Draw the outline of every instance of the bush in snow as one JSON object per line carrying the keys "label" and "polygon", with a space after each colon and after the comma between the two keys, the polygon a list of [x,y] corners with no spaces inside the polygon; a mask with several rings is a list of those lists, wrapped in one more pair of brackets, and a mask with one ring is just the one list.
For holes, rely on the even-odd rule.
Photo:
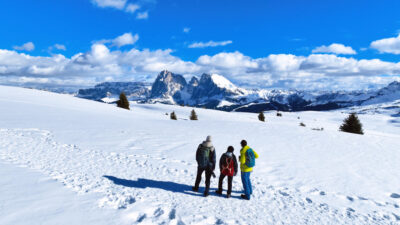
{"label": "bush in snow", "polygon": [[299,125],[299,126],[306,127],[306,126],[302,121]]}
{"label": "bush in snow", "polygon": [[191,111],[190,120],[198,120],[197,114],[196,113],[194,109]]}
{"label": "bush in snow", "polygon": [[177,120],[177,118],[175,112],[174,111],[170,114],[170,118],[173,120]]}
{"label": "bush in snow", "polygon": [[340,131],[352,133],[359,134],[363,134],[362,124],[355,113],[351,113],[343,122],[343,124],[339,127]]}
{"label": "bush in snow", "polygon": [[129,104],[129,102],[124,92],[121,92],[120,97],[119,95],[119,100],[117,102],[117,106],[121,108],[128,109],[128,110],[130,109]]}
{"label": "bush in snow", "polygon": [[261,111],[258,116],[258,119],[263,122],[265,122],[265,117],[263,112]]}
{"label": "bush in snow", "polygon": [[282,117],[282,113],[278,112],[277,112],[276,116],[281,117]]}

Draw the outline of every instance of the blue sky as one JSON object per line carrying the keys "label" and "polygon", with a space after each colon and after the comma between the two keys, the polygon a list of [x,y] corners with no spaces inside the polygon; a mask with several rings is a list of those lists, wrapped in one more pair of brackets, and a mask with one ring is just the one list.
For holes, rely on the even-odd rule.
{"label": "blue sky", "polygon": [[65,84],[83,86],[105,81],[130,80],[152,80],[161,69],[166,69],[189,76],[205,72],[222,74],[238,85],[263,88],[331,89],[360,89],[377,87],[399,79],[400,69],[400,1],[392,0],[373,1],[367,0],[324,0],[284,0],[278,1],[262,0],[220,0],[216,1],[202,0],[50,0],[30,1],[15,0],[0,2],[0,50],[0,83],[22,85],[32,83],[47,85]]}

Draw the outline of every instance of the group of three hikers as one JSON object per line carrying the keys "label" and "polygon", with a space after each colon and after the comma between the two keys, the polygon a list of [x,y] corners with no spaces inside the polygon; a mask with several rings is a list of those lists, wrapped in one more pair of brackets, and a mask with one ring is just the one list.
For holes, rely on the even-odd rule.
{"label": "group of three hikers", "polygon": [[[211,176],[215,177],[214,172],[216,164],[216,156],[215,149],[212,144],[211,136],[207,136],[206,140],[198,146],[196,153],[196,159],[198,166],[195,186],[191,189],[197,193],[203,172],[205,172],[205,188],[204,195],[206,198],[209,194]],[[252,187],[250,179],[250,175],[255,164],[255,158],[258,158],[258,154],[248,146],[246,140],[241,140],[241,148],[239,157],[241,173],[241,178],[244,190],[244,194],[240,197],[249,201],[252,193]],[[234,148],[230,145],[226,151],[221,157],[219,162],[220,172],[217,194],[222,195],[222,184],[225,177],[228,177],[228,183],[227,198],[231,197],[233,176],[236,176],[238,169],[238,165],[236,157],[234,154]]]}

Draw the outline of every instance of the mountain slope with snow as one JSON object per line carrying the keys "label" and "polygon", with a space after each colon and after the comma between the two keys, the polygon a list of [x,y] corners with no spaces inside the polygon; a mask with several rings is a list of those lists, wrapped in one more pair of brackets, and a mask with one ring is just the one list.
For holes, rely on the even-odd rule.
{"label": "mountain slope with snow", "polygon": [[[26,224],[26,208],[14,203],[23,202],[51,209],[57,206],[59,211],[47,214],[42,211],[29,214],[29,224],[68,224],[68,220],[63,220],[63,212],[67,217],[76,212],[78,220],[81,213],[87,213],[88,218],[78,222],[89,224],[303,224],[400,224],[400,179],[398,175],[400,156],[398,148],[400,142],[399,127],[392,123],[392,117],[379,114],[361,114],[360,119],[364,126],[365,136],[339,132],[338,128],[346,114],[337,111],[327,112],[301,112],[283,113],[283,117],[276,117],[274,113],[266,113],[266,123],[259,122],[256,114],[197,109],[198,121],[187,120],[193,108],[159,104],[131,104],[131,110],[120,109],[111,104],[106,104],[54,93],[20,88],[0,86],[0,169],[10,171],[7,178],[2,180],[13,182],[10,178],[32,176],[29,185],[36,187],[22,186],[20,190],[10,188],[0,192],[0,199],[7,202],[0,204],[8,210],[0,210],[0,224]],[[260,156],[251,177],[254,187],[254,197],[249,201],[240,200],[241,185],[240,176],[234,178],[232,199],[221,198],[213,193],[208,198],[191,191],[196,173],[195,151],[198,145],[208,135],[212,135],[218,158],[232,144],[237,155],[240,141],[245,138]],[[32,179],[44,179],[64,185],[48,185]],[[39,198],[43,190],[52,193],[45,202]],[[173,122],[166,113],[176,112],[178,120]],[[212,179],[212,191],[217,187],[217,179]],[[71,196],[71,190],[78,197],[74,199],[61,196]],[[58,203],[59,199],[66,201],[64,206]],[[97,215],[102,220],[93,220],[93,215]],[[306,127],[299,127],[300,122],[306,123]],[[29,195],[21,195],[21,190]],[[323,131],[314,130],[323,127]]]}
{"label": "mountain slope with snow", "polygon": [[187,105],[191,106],[222,110],[226,111],[257,112],[268,110],[293,111],[306,111],[310,110],[319,111],[331,110],[355,106],[376,104],[381,103],[389,103],[400,99],[400,82],[392,82],[388,86],[378,90],[360,91],[316,92],[301,91],[269,90],[247,90],[236,86],[223,76],[216,74],[202,74],[199,80],[193,76],[188,84],[182,75],[180,75],[165,70],[160,72],[153,84],[150,91],[145,87],[143,83],[134,82],[134,88],[132,88],[132,82],[128,82],[123,86],[124,82],[106,83],[98,85],[94,88],[90,89],[83,89],[78,92],[78,97],[106,102],[112,102],[109,97],[113,92],[114,102],[118,97],[120,92],[124,91],[129,94],[128,98],[133,101],[153,103],[158,102],[169,104]]}

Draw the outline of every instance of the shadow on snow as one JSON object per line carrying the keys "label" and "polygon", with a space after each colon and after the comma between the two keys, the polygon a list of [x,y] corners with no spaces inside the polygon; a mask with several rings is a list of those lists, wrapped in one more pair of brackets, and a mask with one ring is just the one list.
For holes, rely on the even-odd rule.
{"label": "shadow on snow", "polygon": [[[143,178],[139,178],[136,180],[130,180],[114,177],[115,176],[104,175],[103,177],[107,178],[108,179],[114,183],[114,184],[132,188],[143,188],[141,189],[150,188],[154,188],[172,192],[177,193],[182,193],[194,196],[202,196],[202,193],[196,193],[192,191],[192,186],[190,186],[185,184],[181,184],[169,181],[160,181]],[[214,195],[214,191],[217,189],[211,188],[210,189],[210,194]],[[204,188],[199,189],[204,191]],[[237,191],[233,191],[231,192],[235,192]]]}
{"label": "shadow on snow", "polygon": [[144,178],[140,178],[136,180],[131,180],[123,179],[112,176],[105,175],[102,177],[104,177],[110,180],[115,184],[133,188],[155,188],[176,193],[182,193],[191,195],[198,196],[197,194],[193,193],[191,189],[192,187],[188,185],[184,184],[181,184],[169,181],[158,181]]}

